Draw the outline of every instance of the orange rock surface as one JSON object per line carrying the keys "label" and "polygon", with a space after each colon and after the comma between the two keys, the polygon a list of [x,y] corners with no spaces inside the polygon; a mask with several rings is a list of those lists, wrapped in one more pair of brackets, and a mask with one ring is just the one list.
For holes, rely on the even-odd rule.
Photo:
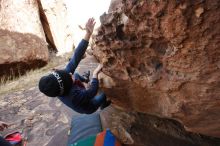
{"label": "orange rock surface", "polygon": [[[102,24],[95,38],[95,47],[93,52],[96,57],[104,66],[103,73],[109,77],[102,80],[103,88],[106,93],[113,101],[113,103],[125,109],[144,113],[148,113],[177,120],[183,124],[187,130],[200,133],[211,136],[220,137],[220,0],[194,1],[189,0],[183,1],[156,1],[121,0],[112,2],[114,4],[108,14],[104,14],[100,17]],[[105,86],[109,79],[112,85]]]}

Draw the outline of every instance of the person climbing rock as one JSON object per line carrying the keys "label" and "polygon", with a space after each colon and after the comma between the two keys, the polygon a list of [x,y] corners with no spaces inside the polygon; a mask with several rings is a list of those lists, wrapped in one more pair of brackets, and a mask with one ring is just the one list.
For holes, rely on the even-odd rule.
{"label": "person climbing rock", "polygon": [[99,107],[103,109],[111,104],[111,101],[106,99],[106,95],[102,92],[96,96],[98,92],[99,86],[98,75],[102,69],[102,65],[98,65],[98,67],[94,70],[92,78],[90,82],[90,86],[86,89],[82,82],[88,82],[88,74],[84,76],[80,76],[78,73],[74,73],[85,52],[88,46],[89,40],[94,30],[95,22],[93,18],[89,18],[85,26],[86,34],[77,47],[72,57],[64,70],[55,70],[48,75],[41,77],[39,84],[39,90],[46,95],[50,97],[57,97],[66,105],[77,112],[86,114],[90,114],[96,111]]}

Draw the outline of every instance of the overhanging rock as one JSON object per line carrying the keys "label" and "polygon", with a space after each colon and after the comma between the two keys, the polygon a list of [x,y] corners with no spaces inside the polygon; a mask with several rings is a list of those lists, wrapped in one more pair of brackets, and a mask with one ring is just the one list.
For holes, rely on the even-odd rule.
{"label": "overhanging rock", "polygon": [[103,88],[109,97],[118,105],[127,109],[140,112],[153,114],[178,120],[189,130],[211,136],[220,137],[220,53],[220,1],[192,1],[188,0],[183,2],[179,1],[152,1],[125,0],[117,2],[122,6],[116,9],[112,7],[110,12],[101,16],[101,20],[102,24],[95,38],[94,56],[104,65],[103,72],[114,82],[114,86]]}

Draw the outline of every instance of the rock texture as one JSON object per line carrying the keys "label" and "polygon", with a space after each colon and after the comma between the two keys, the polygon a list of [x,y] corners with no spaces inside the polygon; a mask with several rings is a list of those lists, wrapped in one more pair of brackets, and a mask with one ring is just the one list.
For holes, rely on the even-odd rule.
{"label": "rock texture", "polygon": [[27,69],[38,67],[44,65],[48,60],[48,51],[43,29],[40,22],[38,10],[38,5],[36,1],[18,0],[1,0],[0,3],[0,76],[11,74],[19,74],[23,73]]}
{"label": "rock texture", "polygon": [[181,124],[174,120],[163,118],[159,118],[159,117],[147,114],[132,112],[123,111],[113,107],[109,107],[101,112],[101,120],[103,128],[109,128],[112,132],[120,141],[129,146],[178,146],[215,146],[220,145],[220,138],[212,138],[202,135],[194,133],[187,132]]}
{"label": "rock texture", "polygon": [[103,79],[103,83],[110,83],[103,87],[108,97],[112,99],[114,103],[127,110],[132,110],[144,113],[148,113],[178,120],[189,130],[211,136],[220,137],[220,53],[220,1],[207,0],[203,1],[199,0],[193,1],[188,0],[184,1],[162,1],[156,0],[152,1],[144,0],[119,0],[120,8],[111,7],[110,12],[101,16],[101,26],[95,38],[95,47],[93,53],[96,57],[104,66],[103,71],[108,77]]}
{"label": "rock texture", "polygon": [[110,13],[113,11],[120,11],[123,5],[122,2],[122,0],[111,0],[111,1],[108,11]]}
{"label": "rock texture", "polygon": [[71,7],[73,3],[69,1],[59,1],[55,0],[51,1],[37,0],[0,0],[0,31],[1,35],[0,40],[0,57],[1,55],[0,64],[0,77],[8,75],[12,76],[25,73],[29,69],[33,69],[37,67],[41,67],[47,63],[49,54],[47,49],[55,51],[54,50],[60,54],[71,51],[74,47],[73,42],[73,34],[71,26],[72,26],[71,22],[72,20],[71,15]]}
{"label": "rock texture", "polygon": [[59,54],[63,54],[63,53],[71,51],[73,46],[73,33],[72,24],[71,22],[73,18],[71,18],[72,3],[65,0],[52,0],[48,1],[42,0],[38,0],[39,5],[41,10],[42,22],[44,29],[45,33],[48,37],[48,39],[51,43],[53,45],[51,46],[56,48]]}

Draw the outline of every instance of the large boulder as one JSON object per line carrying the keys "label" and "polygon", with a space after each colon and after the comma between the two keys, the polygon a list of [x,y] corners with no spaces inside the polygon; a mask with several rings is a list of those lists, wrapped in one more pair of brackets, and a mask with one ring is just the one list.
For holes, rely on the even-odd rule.
{"label": "large boulder", "polygon": [[46,41],[43,29],[40,21],[38,5],[36,1],[16,0],[1,0],[0,11],[0,70],[0,76],[7,75],[11,73],[14,75],[16,74],[20,74],[25,72],[25,70],[37,67],[43,66],[48,60],[48,50]]}
{"label": "large boulder", "polygon": [[74,46],[73,43],[73,30],[71,12],[73,8],[73,4],[71,1],[59,0],[52,0],[48,1],[44,0],[38,0],[40,11],[41,9],[41,18],[43,27],[45,32],[48,37],[48,40],[52,46],[52,47],[58,51],[58,54],[62,54],[66,52],[68,52],[72,50]]}
{"label": "large boulder", "polygon": [[220,139],[206,136],[196,133],[189,132],[185,130],[183,126],[178,122],[172,119],[162,118],[144,113],[130,112],[120,110],[111,106],[100,112],[101,121],[103,130],[109,128],[112,132],[123,144],[128,144],[125,146],[220,146]]}
{"label": "large boulder", "polygon": [[109,13],[105,14],[100,17],[102,24],[95,38],[95,47],[93,52],[96,57],[104,66],[103,71],[106,77],[102,81],[104,90],[114,103],[127,110],[131,110],[143,113],[153,114],[161,117],[165,117],[175,119],[182,123],[188,130],[220,138],[220,53],[220,0],[193,1],[189,0],[183,1],[155,1],[123,0],[120,2],[121,8],[111,8]]}

